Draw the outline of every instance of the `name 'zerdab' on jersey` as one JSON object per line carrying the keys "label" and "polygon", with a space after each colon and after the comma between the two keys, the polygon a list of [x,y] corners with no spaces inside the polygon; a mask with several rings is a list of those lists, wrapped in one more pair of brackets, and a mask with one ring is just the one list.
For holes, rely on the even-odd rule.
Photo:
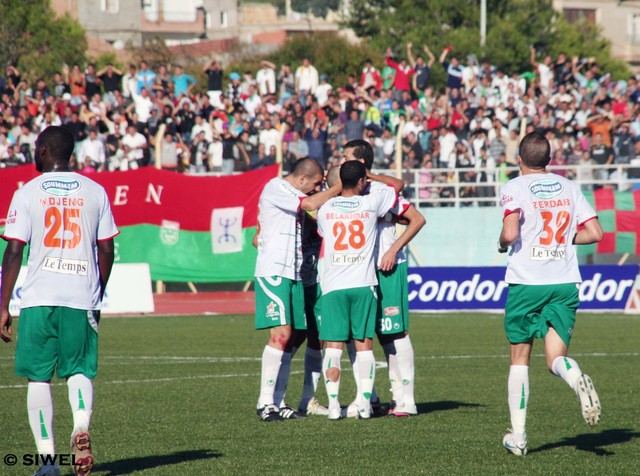
{"label": "name 'zerdab' on jersey", "polygon": [[569,207],[571,204],[571,200],[567,198],[566,199],[534,201],[532,202],[534,209],[543,209],[559,207]]}

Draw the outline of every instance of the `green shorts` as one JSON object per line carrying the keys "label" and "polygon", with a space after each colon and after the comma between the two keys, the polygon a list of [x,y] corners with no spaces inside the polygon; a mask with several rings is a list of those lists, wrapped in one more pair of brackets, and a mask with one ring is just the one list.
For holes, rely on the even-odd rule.
{"label": "green shorts", "polygon": [[304,292],[301,281],[297,281],[277,276],[271,277],[255,277],[255,298],[256,302],[255,319],[255,329],[265,329],[279,326],[290,325],[296,330],[306,330]]}
{"label": "green shorts", "polygon": [[377,319],[376,332],[383,335],[400,333],[408,330],[409,326],[408,299],[408,283],[407,262],[403,262],[394,267],[391,271],[387,272],[378,270],[377,273],[379,284],[378,290],[379,294],[379,306]]}
{"label": "green shorts", "polygon": [[59,378],[67,378],[76,374],[82,374],[90,379],[95,378],[97,372],[99,311],[88,311],[59,306],[40,306],[21,309],[19,318],[15,365],[17,375],[36,381],[50,381],[56,371]]}
{"label": "green shorts", "polygon": [[319,328],[320,310],[321,289],[320,284],[314,284],[304,287],[305,313],[305,317],[307,330],[317,332]]}
{"label": "green shorts", "polygon": [[544,338],[552,326],[568,347],[575,323],[576,311],[579,305],[578,285],[574,282],[566,284],[542,285],[531,285],[513,284],[509,285],[505,311],[505,329],[507,337],[512,344],[529,342],[532,338]]}
{"label": "green shorts", "polygon": [[320,339],[333,342],[343,342],[353,338],[359,340],[366,338],[373,338],[375,331],[375,326],[377,311],[377,298],[375,286],[367,286],[356,288],[346,289],[333,291],[322,296],[321,309]]}

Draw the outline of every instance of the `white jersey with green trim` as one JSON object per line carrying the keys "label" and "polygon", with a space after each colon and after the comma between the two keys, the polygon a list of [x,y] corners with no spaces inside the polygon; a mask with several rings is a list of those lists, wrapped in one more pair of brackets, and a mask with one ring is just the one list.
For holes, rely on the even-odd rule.
{"label": "white jersey with green trim", "polygon": [[281,178],[277,177],[272,179],[265,185],[259,200],[258,223],[258,253],[255,272],[255,277],[265,277],[278,276],[294,280],[300,280],[300,269],[302,262],[301,235],[301,203],[306,195]]}
{"label": "white jersey with green trim", "polygon": [[70,172],[48,172],[30,181],[15,192],[10,206],[3,238],[29,243],[28,270],[21,292],[21,308],[40,306],[63,306],[77,309],[90,310],[100,310],[101,286],[97,258],[97,242],[111,239],[119,233],[114,220],[108,198],[103,187],[90,179],[79,174]]}
{"label": "white jersey with green trim", "polygon": [[387,189],[373,194],[348,197],[335,197],[326,202],[318,211],[318,230],[323,238],[321,253],[322,262],[320,281],[323,294],[338,290],[368,286],[378,284],[375,269],[375,248],[378,218],[384,216],[395,204],[397,196],[392,186]]}
{"label": "white jersey with green trim", "polygon": [[[380,266],[382,258],[397,239],[396,229],[396,225],[393,220],[393,215],[398,216],[402,216],[410,206],[410,202],[403,197],[399,195],[395,205],[382,219],[378,221],[377,239],[376,246],[376,264]],[[369,184],[366,193],[373,194],[390,187],[380,182],[374,181]],[[396,265],[407,260],[402,248],[396,255]]]}
{"label": "white jersey with green trim", "polygon": [[501,189],[501,202],[505,217],[512,213],[519,213],[520,233],[510,252],[505,281],[511,284],[522,284],[539,285],[581,282],[576,250],[573,240],[578,226],[596,217],[596,213],[575,183],[561,176],[551,173],[541,173],[524,175],[508,181]]}

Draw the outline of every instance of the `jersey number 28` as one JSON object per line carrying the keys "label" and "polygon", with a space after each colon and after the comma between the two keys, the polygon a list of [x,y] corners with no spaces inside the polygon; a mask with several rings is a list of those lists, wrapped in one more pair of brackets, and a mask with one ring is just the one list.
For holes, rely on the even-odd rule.
{"label": "jersey number 28", "polygon": [[335,251],[342,251],[346,250],[350,247],[353,249],[361,249],[365,244],[366,239],[364,233],[364,223],[360,220],[349,221],[347,226],[344,222],[336,222],[333,227],[333,234],[336,238],[335,243]]}

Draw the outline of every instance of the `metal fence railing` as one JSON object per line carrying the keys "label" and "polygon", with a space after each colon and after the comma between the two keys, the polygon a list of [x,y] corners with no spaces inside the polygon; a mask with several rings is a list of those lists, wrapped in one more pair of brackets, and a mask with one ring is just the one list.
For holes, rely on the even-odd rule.
{"label": "metal fence railing", "polygon": [[[376,170],[375,172],[402,177],[406,184],[403,193],[415,207],[451,207],[474,206],[499,206],[499,188],[510,177],[518,176],[519,172],[518,167],[505,167],[491,170],[470,168],[403,169],[399,175],[397,170]],[[636,165],[616,164],[614,165],[583,165],[549,166],[547,170],[564,176],[576,182],[585,191],[601,188],[611,188],[618,191],[640,189],[640,167]]]}

